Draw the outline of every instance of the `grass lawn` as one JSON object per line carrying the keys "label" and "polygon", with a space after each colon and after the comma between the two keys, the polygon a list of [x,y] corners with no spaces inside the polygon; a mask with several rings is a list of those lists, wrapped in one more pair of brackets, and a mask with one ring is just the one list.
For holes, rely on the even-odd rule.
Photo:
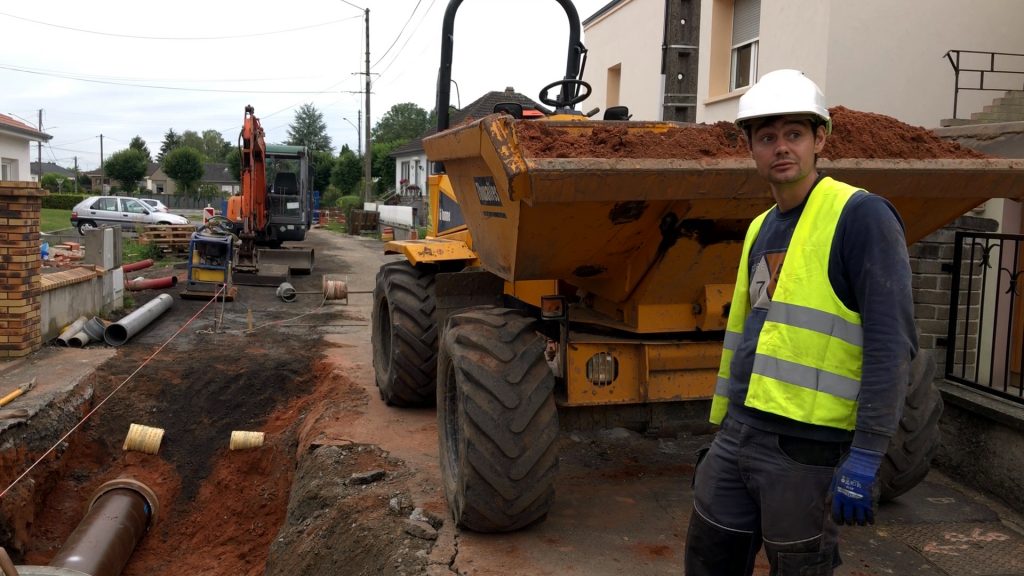
{"label": "grass lawn", "polygon": [[70,218],[71,210],[41,208],[41,214],[40,231],[46,233],[54,232],[60,230],[71,228]]}

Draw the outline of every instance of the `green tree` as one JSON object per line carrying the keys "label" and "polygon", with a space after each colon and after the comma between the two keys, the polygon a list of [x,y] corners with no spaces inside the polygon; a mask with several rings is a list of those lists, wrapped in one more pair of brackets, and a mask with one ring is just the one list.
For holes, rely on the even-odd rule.
{"label": "green tree", "polygon": [[215,130],[210,129],[203,131],[201,136],[203,143],[203,153],[210,162],[216,162],[221,163],[225,162],[228,154],[234,148],[229,142],[225,140],[220,132]]}
{"label": "green tree", "polygon": [[147,163],[152,162],[152,156],[144,139],[143,139],[137,134],[131,141],[129,145],[130,149],[138,150],[144,154]]}
{"label": "green tree", "polygon": [[389,154],[405,142],[397,141],[392,142],[382,141],[377,142],[372,142],[373,155],[371,161],[371,173],[376,182],[375,185],[375,193],[379,196],[386,190],[395,188],[395,159]]}
{"label": "green tree", "polygon": [[285,144],[292,145],[305,146],[312,151],[332,151],[332,140],[327,133],[327,128],[322,115],[312,104],[303,104],[295,114],[295,118],[288,128],[288,139]]}
{"label": "green tree", "polygon": [[167,154],[178,147],[182,145],[182,137],[172,129],[169,129],[165,135],[161,147],[156,159],[157,162],[162,164]]}
{"label": "green tree", "polygon": [[65,178],[55,173],[47,173],[42,176],[40,183],[41,187],[51,192],[70,191],[68,190],[62,190],[62,185]]}
{"label": "green tree", "polygon": [[129,194],[133,193],[136,189],[138,181],[145,177],[148,166],[147,158],[139,149],[127,148],[111,155],[105,162],[105,172],[111,178],[120,182],[122,190]]}
{"label": "green tree", "polygon": [[401,103],[394,105],[385,113],[371,130],[371,139],[375,142],[396,142],[405,143],[420,137],[431,127],[429,113],[414,103]]}
{"label": "green tree", "polygon": [[202,153],[188,146],[180,146],[167,154],[162,164],[163,170],[177,185],[187,195],[195,197],[198,191],[196,184],[200,181],[204,173]]}
{"label": "green tree", "polygon": [[360,157],[346,145],[344,145],[335,162],[331,174],[331,184],[339,190],[343,195],[357,193],[358,187],[362,177],[363,164],[362,158]]}
{"label": "green tree", "polygon": [[312,185],[314,190],[324,192],[330,183],[332,171],[335,161],[333,155],[328,151],[313,151],[310,156],[310,160],[313,170],[313,180]]}
{"label": "green tree", "polygon": [[204,158],[204,160],[209,161],[209,159],[204,152],[205,146],[203,138],[200,134],[193,130],[186,130],[181,134],[182,146],[186,146],[192,148],[200,153]]}
{"label": "green tree", "polygon": [[236,147],[232,147],[230,151],[227,154],[224,161],[227,165],[229,172],[235,181],[240,182],[241,180],[241,151]]}

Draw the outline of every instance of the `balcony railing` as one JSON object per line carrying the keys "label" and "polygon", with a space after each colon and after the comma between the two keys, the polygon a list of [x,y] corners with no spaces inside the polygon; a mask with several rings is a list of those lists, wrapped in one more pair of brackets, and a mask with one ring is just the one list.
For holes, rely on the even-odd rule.
{"label": "balcony railing", "polygon": [[1020,377],[1024,371],[1024,303],[1022,299],[1022,246],[1024,235],[1000,234],[958,231],[955,235],[951,298],[947,344],[945,378],[1020,403],[1024,403]]}
{"label": "balcony railing", "polygon": [[[1016,74],[1024,76],[1024,54],[959,50],[948,50],[945,56],[953,67],[955,79],[955,86],[953,104],[953,119],[957,118],[958,97],[961,90],[1004,91],[1024,89],[1024,78],[1012,83],[1008,78],[1016,78]],[[961,84],[961,73],[966,73],[977,78],[976,85],[967,86]],[[994,87],[990,86],[993,80],[1000,86]],[[987,61],[985,65],[979,64]]]}

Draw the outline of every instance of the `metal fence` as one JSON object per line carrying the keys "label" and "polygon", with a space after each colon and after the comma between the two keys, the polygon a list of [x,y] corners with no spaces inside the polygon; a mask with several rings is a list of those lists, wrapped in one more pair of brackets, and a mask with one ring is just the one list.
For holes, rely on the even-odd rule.
{"label": "metal fence", "polygon": [[988,91],[1023,90],[1024,72],[1024,54],[962,50],[949,50],[945,55],[954,71],[953,119],[957,118],[957,111],[960,90]]}
{"label": "metal fence", "polygon": [[1021,252],[1024,235],[957,231],[955,236],[945,378],[1020,403],[1024,403],[1021,380],[1024,369],[1024,303],[1021,298],[1022,269]]}

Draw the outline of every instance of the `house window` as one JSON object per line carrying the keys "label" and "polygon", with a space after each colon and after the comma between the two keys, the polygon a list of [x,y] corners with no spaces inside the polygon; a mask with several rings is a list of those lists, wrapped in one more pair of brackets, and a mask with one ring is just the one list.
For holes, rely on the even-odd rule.
{"label": "house window", "polygon": [[14,181],[18,179],[17,168],[17,160],[13,159],[4,158],[0,160],[0,181]]}
{"label": "house window", "polygon": [[757,58],[760,20],[760,0],[736,0],[734,5],[733,18],[731,57],[730,92],[751,85],[757,77]]}

